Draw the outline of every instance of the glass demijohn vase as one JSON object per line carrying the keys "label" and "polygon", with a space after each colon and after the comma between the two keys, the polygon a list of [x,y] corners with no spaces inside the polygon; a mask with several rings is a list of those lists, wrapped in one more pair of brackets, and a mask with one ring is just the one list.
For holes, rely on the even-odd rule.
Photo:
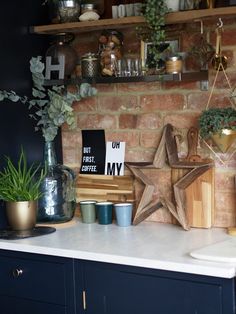
{"label": "glass demijohn vase", "polygon": [[63,165],[57,163],[57,160],[55,151],[54,142],[45,142],[44,155],[44,162],[47,170],[47,174],[44,179],[41,185],[41,191],[43,192],[43,196],[39,200],[38,205],[38,209],[37,222],[54,223],[61,223],[66,222],[72,219],[74,215],[76,205],[75,192],[75,175],[73,171],[69,168]]}

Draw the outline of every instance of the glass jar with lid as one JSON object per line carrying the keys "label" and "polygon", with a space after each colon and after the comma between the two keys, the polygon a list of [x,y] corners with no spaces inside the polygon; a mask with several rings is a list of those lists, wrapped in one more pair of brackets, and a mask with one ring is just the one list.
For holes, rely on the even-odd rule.
{"label": "glass jar with lid", "polygon": [[93,10],[95,9],[98,13],[101,16],[104,12],[104,0],[82,0],[81,3],[81,8],[82,10],[85,5],[85,7],[88,6],[93,6]]}
{"label": "glass jar with lid", "polygon": [[61,23],[71,22],[75,22],[78,21],[79,16],[80,12],[80,1],[78,0],[59,0],[58,3],[58,13],[60,20]]}
{"label": "glass jar with lid", "polygon": [[95,53],[91,53],[91,52],[82,56],[81,61],[81,73],[83,78],[91,77],[95,77],[99,76],[100,72],[100,69],[99,58]]}

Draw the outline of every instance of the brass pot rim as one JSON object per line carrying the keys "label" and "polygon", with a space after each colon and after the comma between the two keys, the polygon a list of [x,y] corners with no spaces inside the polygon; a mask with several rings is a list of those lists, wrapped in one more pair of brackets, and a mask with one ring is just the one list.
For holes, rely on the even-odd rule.
{"label": "brass pot rim", "polygon": [[27,200],[23,201],[7,201],[5,202],[12,203],[26,203],[33,202],[37,202],[37,200]]}
{"label": "brass pot rim", "polygon": [[214,136],[219,134],[219,135],[223,134],[224,135],[231,135],[236,134],[236,130],[234,130],[227,128],[225,128],[220,131],[222,132],[216,132],[212,134]]}

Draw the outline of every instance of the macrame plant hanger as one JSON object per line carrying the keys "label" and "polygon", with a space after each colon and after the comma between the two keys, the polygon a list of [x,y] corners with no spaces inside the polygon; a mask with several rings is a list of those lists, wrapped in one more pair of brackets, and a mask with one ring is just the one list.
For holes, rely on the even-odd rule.
{"label": "macrame plant hanger", "polygon": [[[219,73],[219,72],[223,72],[225,78],[228,86],[229,88],[229,92],[231,95],[233,89],[230,82],[225,70],[227,66],[227,59],[226,57],[222,55],[221,48],[221,38],[223,30],[223,22],[221,18],[219,18],[219,22],[217,23],[216,34],[216,52],[212,62],[213,67],[215,67],[216,71],[216,73],[210,93],[205,109],[206,110],[209,108],[212,97],[215,87]],[[223,165],[225,162],[211,146],[201,137],[200,138],[200,139],[220,161]],[[229,161],[235,153],[236,149],[236,147],[231,154],[229,156],[226,161]],[[231,97],[229,97],[230,103],[232,107],[235,107],[234,103],[232,102]]]}

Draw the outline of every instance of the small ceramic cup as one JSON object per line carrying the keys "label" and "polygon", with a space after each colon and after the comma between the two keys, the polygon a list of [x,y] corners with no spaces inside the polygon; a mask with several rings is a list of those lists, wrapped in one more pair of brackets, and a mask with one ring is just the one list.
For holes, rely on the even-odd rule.
{"label": "small ceramic cup", "polygon": [[92,200],[83,200],[85,201],[80,201],[80,206],[82,221],[84,223],[94,223],[96,220],[96,212],[95,207],[96,201]]}
{"label": "small ceramic cup", "polygon": [[117,225],[121,227],[127,227],[131,225],[132,223],[132,213],[133,207],[132,203],[116,203],[118,204],[114,204],[114,206],[116,218]]}
{"label": "small ceramic cup", "polygon": [[96,204],[96,208],[98,220],[98,223],[104,225],[111,224],[112,222],[112,217],[113,203],[111,202],[97,202]]}

